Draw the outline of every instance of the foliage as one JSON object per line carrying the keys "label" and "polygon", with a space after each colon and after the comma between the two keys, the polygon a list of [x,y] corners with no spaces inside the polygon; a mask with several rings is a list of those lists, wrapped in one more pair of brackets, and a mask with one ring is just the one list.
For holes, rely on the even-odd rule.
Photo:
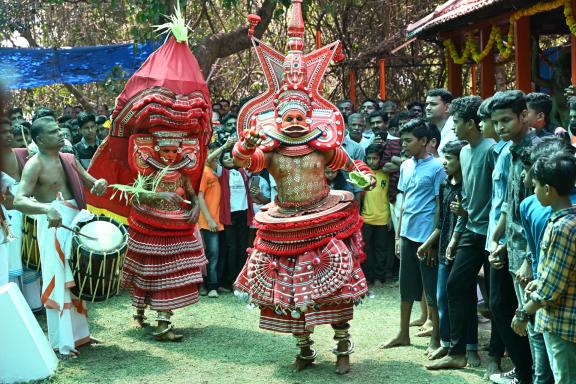
{"label": "foliage", "polygon": [[[438,55],[438,47],[421,42],[414,43],[393,57],[388,54],[390,50],[404,41],[404,32],[406,25],[430,11],[441,1],[407,0],[376,1],[370,0],[304,0],[303,7],[306,24],[307,51],[313,49],[316,29],[321,29],[323,44],[341,39],[347,59],[330,67],[324,81],[324,91],[333,100],[349,97],[348,73],[354,69],[358,81],[357,90],[358,100],[378,96],[378,58],[386,57],[387,62],[386,78],[388,98],[404,103],[422,97],[427,87],[444,85],[444,64]],[[158,38],[152,26],[166,22],[164,16],[171,14],[177,0],[7,0],[8,6],[0,9],[0,40],[14,39],[16,31],[34,46],[53,47],[111,44],[135,40],[139,41]],[[259,9],[264,0],[211,0],[195,1],[179,0],[192,29],[189,35],[189,44],[194,47],[205,38],[228,32],[247,24],[246,15]],[[253,52],[245,50],[216,61],[211,70],[209,86],[214,99],[225,98],[235,101],[262,91],[262,84],[266,83]],[[59,85],[44,89],[20,90],[13,93],[14,102],[23,105],[28,111],[41,104],[54,106],[58,113],[65,103],[78,104],[67,88]],[[104,83],[76,86],[88,103],[95,105],[105,103],[112,106],[125,81],[113,74]],[[262,39],[284,52],[286,43],[287,11],[291,0],[278,0],[273,20]]]}

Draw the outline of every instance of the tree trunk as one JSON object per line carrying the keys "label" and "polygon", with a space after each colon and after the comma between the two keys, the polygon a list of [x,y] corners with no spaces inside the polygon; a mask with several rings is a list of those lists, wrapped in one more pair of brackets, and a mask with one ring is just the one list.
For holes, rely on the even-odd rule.
{"label": "tree trunk", "polygon": [[[198,43],[193,49],[194,54],[198,61],[201,69],[205,77],[210,73],[210,69],[217,59],[226,57],[233,54],[244,50],[250,48],[251,44],[247,34],[248,28],[248,23],[246,20],[246,26],[239,27],[232,31],[227,33],[218,33],[208,36]],[[278,3],[278,0],[265,0],[257,14],[261,17],[261,21],[255,29],[254,35],[259,38],[261,37],[268,27],[272,19],[274,11]]]}

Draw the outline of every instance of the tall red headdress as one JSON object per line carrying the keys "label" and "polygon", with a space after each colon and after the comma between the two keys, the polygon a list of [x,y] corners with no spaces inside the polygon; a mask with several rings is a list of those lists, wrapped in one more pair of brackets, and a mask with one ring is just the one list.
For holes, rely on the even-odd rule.
{"label": "tall red headdress", "polygon": [[[210,121],[211,108],[208,88],[196,59],[189,48],[184,32],[180,34],[178,39],[171,35],[160,48],[150,55],[140,68],[128,81],[123,91],[118,97],[112,117],[112,127],[109,136],[98,149],[91,163],[89,171],[94,177],[107,179],[110,184],[132,184],[138,171],[129,165],[129,160],[136,149],[129,146],[130,136],[146,134],[159,130],[185,132],[186,138],[199,144],[187,155],[195,158],[196,167],[188,167],[185,173],[190,177],[195,188],[199,186],[203,166],[207,153],[207,145],[212,134]],[[110,200],[111,191],[102,197],[89,196],[88,203],[94,208],[124,217],[128,217],[129,207],[117,198]]]}
{"label": "tall red headdress", "polygon": [[[345,132],[343,117],[334,105],[323,97],[320,89],[325,72],[332,59],[341,60],[342,56],[340,42],[338,41],[304,55],[304,24],[302,16],[302,0],[293,0],[291,17],[288,29],[288,53],[284,55],[254,37],[253,32],[260,19],[254,15],[249,15],[250,28],[248,33],[251,38],[266,79],[267,91],[246,103],[240,111],[237,124],[239,136],[244,131],[253,127],[264,132],[268,138],[261,146],[265,152],[276,145],[275,141],[279,136],[275,120],[282,111],[282,103],[293,103],[304,110],[311,121],[310,133],[306,134],[306,143],[321,150],[333,149],[341,145]],[[308,102],[311,108],[303,107]]]}

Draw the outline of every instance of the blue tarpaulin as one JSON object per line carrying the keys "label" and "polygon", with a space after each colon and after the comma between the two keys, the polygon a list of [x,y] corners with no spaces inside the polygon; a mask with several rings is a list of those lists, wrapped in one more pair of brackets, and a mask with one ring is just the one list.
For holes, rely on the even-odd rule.
{"label": "blue tarpaulin", "polygon": [[75,84],[80,84],[103,81],[113,73],[114,68],[118,68],[122,71],[114,71],[114,74],[120,77],[128,77],[134,73],[153,51],[159,47],[162,42],[149,42],[142,44],[125,44],[52,49],[48,48],[0,48],[0,80],[7,88],[12,89],[30,88],[62,83]]}

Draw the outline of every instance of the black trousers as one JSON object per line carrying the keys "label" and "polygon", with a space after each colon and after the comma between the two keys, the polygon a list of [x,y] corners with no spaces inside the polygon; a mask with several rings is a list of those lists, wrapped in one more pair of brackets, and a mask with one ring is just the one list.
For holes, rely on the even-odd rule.
{"label": "black trousers", "polygon": [[247,210],[231,212],[231,225],[225,225],[224,232],[226,247],[224,262],[219,263],[219,279],[224,285],[231,286],[241,271],[247,259],[247,253],[249,233],[249,227],[247,224]]}
{"label": "black trousers", "polygon": [[[499,359],[503,357],[505,352],[505,346],[503,341],[500,335],[493,316],[492,315],[491,324],[491,331],[489,347],[488,354],[491,357]],[[483,266],[484,274],[484,280],[485,288],[482,294],[486,293],[486,297],[484,297],[485,304],[490,308],[490,278],[491,268],[490,264],[488,260],[486,260]]]}
{"label": "black trousers", "polygon": [[376,280],[385,281],[386,277],[392,275],[394,260],[394,233],[392,229],[389,230],[387,225],[373,225],[364,223],[362,227],[362,234],[365,245],[364,250],[367,257],[366,261],[361,265],[368,282],[372,283]]}
{"label": "black trousers", "polygon": [[465,355],[466,351],[467,333],[470,319],[477,315],[477,276],[488,255],[485,249],[486,236],[477,234],[467,229],[462,233],[457,247],[452,269],[448,278],[447,287],[448,304],[450,317],[450,331],[451,345],[449,355]]}
{"label": "black trousers", "polygon": [[533,362],[528,337],[521,337],[514,332],[511,327],[511,323],[518,305],[512,278],[507,266],[499,270],[492,268],[490,270],[490,308],[499,334],[512,361],[516,367],[516,371],[520,379],[528,382],[532,382],[532,368]]}

